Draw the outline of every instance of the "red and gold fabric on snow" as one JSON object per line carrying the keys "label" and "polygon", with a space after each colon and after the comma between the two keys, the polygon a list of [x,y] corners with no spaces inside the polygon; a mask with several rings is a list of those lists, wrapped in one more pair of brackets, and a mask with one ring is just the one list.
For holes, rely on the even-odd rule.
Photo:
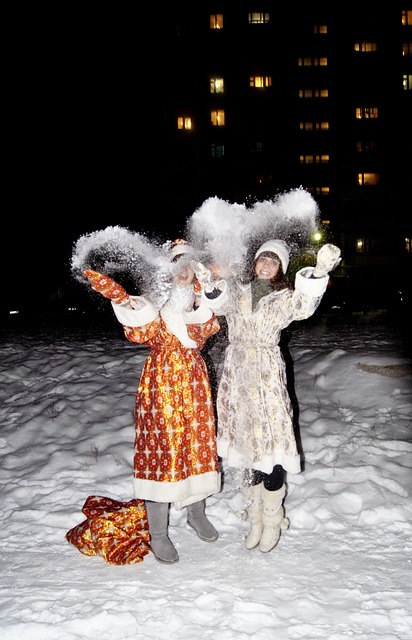
{"label": "red and gold fabric on snow", "polygon": [[66,533],[66,540],[78,548],[81,553],[91,556],[100,555],[107,563],[118,565],[140,563],[151,550],[147,516],[144,501],[135,499],[128,502],[117,501],[107,497],[99,496],[89,496],[85,502],[82,511],[87,519]]}

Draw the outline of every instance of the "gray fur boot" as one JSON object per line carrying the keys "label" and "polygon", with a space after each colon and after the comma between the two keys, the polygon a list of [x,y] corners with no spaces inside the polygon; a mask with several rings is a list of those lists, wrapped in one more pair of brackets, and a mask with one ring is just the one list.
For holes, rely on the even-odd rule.
{"label": "gray fur boot", "polygon": [[219,534],[211,522],[207,518],[205,514],[205,500],[202,500],[187,506],[187,524],[194,529],[200,539],[207,542],[212,542],[217,540]]}
{"label": "gray fur boot", "polygon": [[259,543],[262,535],[263,529],[262,511],[263,509],[262,492],[263,484],[261,483],[255,485],[242,487],[242,490],[246,503],[247,518],[251,526],[245,542],[246,549],[250,550],[256,547]]}
{"label": "gray fur boot", "polygon": [[169,564],[178,562],[179,558],[178,554],[168,536],[169,503],[162,503],[150,501],[145,501],[146,509],[151,540],[150,545],[156,559],[160,562]]}
{"label": "gray fur boot", "polygon": [[269,491],[262,485],[263,511],[262,516],[263,526],[263,530],[259,546],[260,551],[265,553],[271,551],[276,545],[279,539],[281,531],[287,529],[289,525],[289,521],[285,516],[283,504],[283,500],[285,496],[286,488],[284,484],[278,491]]}

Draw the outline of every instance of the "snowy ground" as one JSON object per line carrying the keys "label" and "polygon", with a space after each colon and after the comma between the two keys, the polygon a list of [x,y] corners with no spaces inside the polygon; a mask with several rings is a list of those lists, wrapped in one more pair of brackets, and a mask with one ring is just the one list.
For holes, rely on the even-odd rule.
{"label": "snowy ground", "polygon": [[185,523],[185,513],[171,509],[170,535],[178,550],[181,562],[170,566],[159,564],[150,552],[139,565],[110,566],[100,557],[84,556],[64,539],[67,531],[84,520],[81,509],[88,495],[100,495],[122,500],[132,500],[133,410],[138,378],[147,350],[127,342],[116,323],[91,320],[81,324],[63,318],[51,326],[40,323],[15,330],[9,325],[2,328],[0,340],[1,420],[0,444],[2,496],[0,633],[3,640],[96,640],[155,639],[274,640],[410,640],[412,636],[412,360],[398,328],[383,315],[372,314],[341,320],[321,315],[294,328],[289,341],[297,415],[304,459],[304,472],[288,478],[288,495],[284,507],[292,525],[269,555],[243,548],[247,528],[237,474],[225,468],[223,490],[207,500],[207,512],[221,535],[214,544],[202,543]]}

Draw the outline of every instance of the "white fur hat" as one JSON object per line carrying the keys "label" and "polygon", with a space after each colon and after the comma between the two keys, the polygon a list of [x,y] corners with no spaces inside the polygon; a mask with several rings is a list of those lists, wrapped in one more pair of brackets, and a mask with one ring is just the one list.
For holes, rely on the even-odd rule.
{"label": "white fur hat", "polygon": [[185,240],[179,238],[172,242],[169,250],[169,254],[172,260],[177,256],[185,254],[193,254],[194,252],[193,248],[190,243]]}
{"label": "white fur hat", "polygon": [[290,250],[287,244],[282,240],[273,239],[266,242],[259,248],[255,255],[255,260],[264,252],[271,252],[276,254],[279,258],[281,262],[283,272],[285,275],[289,264],[289,260]]}

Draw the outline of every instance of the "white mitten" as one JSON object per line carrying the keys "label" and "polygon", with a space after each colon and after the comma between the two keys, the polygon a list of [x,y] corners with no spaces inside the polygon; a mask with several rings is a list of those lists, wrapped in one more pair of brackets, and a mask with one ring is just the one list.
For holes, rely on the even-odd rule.
{"label": "white mitten", "polygon": [[200,262],[192,261],[191,264],[196,277],[202,289],[206,292],[212,292],[215,287],[215,283],[213,282],[212,273],[207,267]]}
{"label": "white mitten", "polygon": [[341,261],[341,253],[340,249],[336,246],[332,244],[324,244],[320,249],[317,255],[317,261],[315,269],[313,273],[313,277],[325,277],[330,272],[336,268]]}

